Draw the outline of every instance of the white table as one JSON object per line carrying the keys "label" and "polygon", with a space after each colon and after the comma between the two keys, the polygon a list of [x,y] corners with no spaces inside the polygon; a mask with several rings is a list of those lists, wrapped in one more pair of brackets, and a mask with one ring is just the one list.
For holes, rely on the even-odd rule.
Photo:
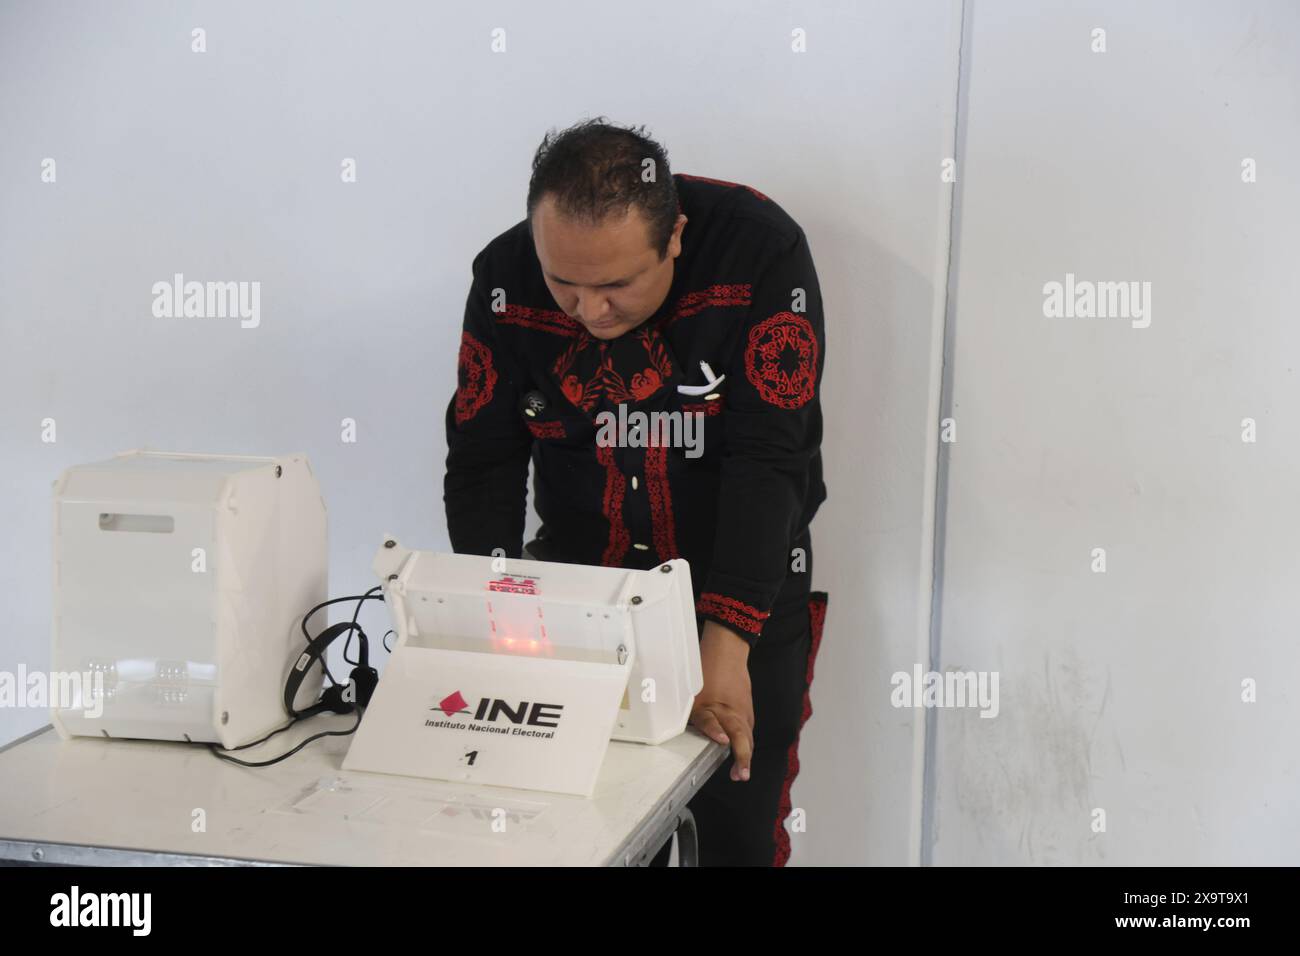
{"label": "white table", "polygon": [[[79,737],[65,742],[49,727],[0,749],[0,860],[78,865],[385,865],[562,866],[644,865],[676,830],[683,865],[694,865],[694,824],[685,805],[729,752],[692,729],[659,747],[611,741],[592,798],[340,770],[350,736],[318,739],[284,762],[261,770],[241,767],[217,759],[204,745]],[[329,715],[312,720],[237,756],[252,761],[279,754],[313,732],[350,727],[354,717]]]}

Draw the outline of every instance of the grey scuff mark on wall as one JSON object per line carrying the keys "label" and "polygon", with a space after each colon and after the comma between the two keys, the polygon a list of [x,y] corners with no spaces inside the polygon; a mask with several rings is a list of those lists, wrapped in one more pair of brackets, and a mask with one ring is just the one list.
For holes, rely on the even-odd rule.
{"label": "grey scuff mark on wall", "polygon": [[1088,666],[1072,642],[1044,646],[1040,667],[1020,672],[1000,683],[1000,710],[997,719],[983,719],[975,709],[957,709],[950,714],[945,728],[957,736],[950,752],[960,754],[954,773],[956,806],[969,823],[983,859],[994,865],[1067,865],[1091,858],[1104,859],[1104,835],[1092,832],[1092,812],[1097,804],[1092,785],[1093,748],[1098,734],[1111,694],[1109,668]]}

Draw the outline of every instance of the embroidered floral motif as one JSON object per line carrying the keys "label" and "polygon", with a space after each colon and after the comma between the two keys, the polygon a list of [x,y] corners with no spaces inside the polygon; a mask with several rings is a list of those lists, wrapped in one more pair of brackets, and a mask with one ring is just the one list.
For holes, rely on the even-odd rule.
{"label": "embroidered floral motif", "polygon": [[595,372],[584,381],[575,368],[595,340],[588,336],[576,340],[561,353],[551,369],[567,400],[590,414],[604,393],[612,403],[641,402],[659,392],[674,372],[663,340],[654,329],[641,329],[634,334],[645,350],[645,359],[649,364],[633,374],[629,383],[614,366],[613,353],[606,342],[601,342]]}
{"label": "embroidered floral motif", "polygon": [[632,375],[630,385],[625,383],[623,377],[614,369],[611,356],[607,353],[605,358],[603,382],[611,401],[618,403],[643,401],[658,392],[672,374],[672,365],[662,338],[651,330],[642,329],[637,331],[636,336],[645,350],[651,365]]}
{"label": "embroidered floral motif", "polygon": [[599,397],[604,359],[599,362],[595,374],[584,382],[572,370],[580,355],[592,346],[593,338],[584,336],[575,341],[562,352],[552,367],[552,371],[567,399],[575,406],[589,412],[593,409]]}
{"label": "embroidered floral motif", "polygon": [[467,331],[463,331],[458,358],[458,385],[455,397],[454,412],[457,425],[463,425],[474,417],[478,411],[490,402],[498,376],[493,366],[491,351]]}
{"label": "embroidered floral motif", "polygon": [[786,409],[798,409],[813,398],[818,357],[818,343],[811,325],[804,316],[788,312],[779,312],[761,322],[750,331],[744,364],[747,378],[765,402]]}

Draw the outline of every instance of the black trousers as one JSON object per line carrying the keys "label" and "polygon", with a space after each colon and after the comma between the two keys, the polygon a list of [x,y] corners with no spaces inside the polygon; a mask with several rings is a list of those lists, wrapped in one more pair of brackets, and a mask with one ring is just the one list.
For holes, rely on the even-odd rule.
{"label": "black trousers", "polygon": [[[791,811],[790,790],[799,769],[797,748],[801,729],[811,713],[810,690],[816,653],[819,646],[827,602],[826,592],[810,592],[811,550],[806,573],[792,573],[748,658],[755,718],[750,780],[735,782],[729,778],[734,759],[731,754],[687,805],[697,821],[700,866],[784,866],[790,854],[790,839],[784,822]],[[650,865],[667,865],[672,841],[662,848]]]}

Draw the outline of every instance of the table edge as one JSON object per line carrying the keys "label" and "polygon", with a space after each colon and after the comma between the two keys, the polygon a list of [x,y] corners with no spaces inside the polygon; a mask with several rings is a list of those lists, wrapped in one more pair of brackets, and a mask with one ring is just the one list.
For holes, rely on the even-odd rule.
{"label": "table edge", "polygon": [[[96,845],[10,839],[0,836],[0,863],[82,866],[248,866],[272,867],[314,865],[233,857],[203,855]],[[678,814],[724,760],[730,748],[708,739],[706,745],[681,773],[649,820],[630,834],[601,862],[600,866],[621,866],[644,865],[675,831]],[[48,724],[0,747],[0,754],[53,729],[52,724]]]}

